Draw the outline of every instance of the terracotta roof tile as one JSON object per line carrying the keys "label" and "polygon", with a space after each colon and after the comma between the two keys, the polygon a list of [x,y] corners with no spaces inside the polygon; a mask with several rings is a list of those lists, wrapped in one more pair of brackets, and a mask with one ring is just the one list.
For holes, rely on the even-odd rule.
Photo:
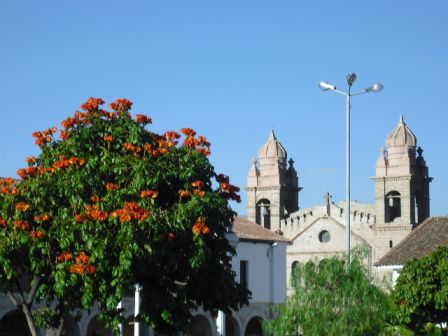
{"label": "terracotta roof tile", "polygon": [[254,241],[267,242],[279,242],[292,243],[289,239],[283,236],[266,229],[244,217],[236,216],[234,220],[233,227],[234,233],[238,236],[240,240]]}
{"label": "terracotta roof tile", "polygon": [[440,217],[433,217],[426,220],[418,226],[406,237],[379,260],[374,266],[404,265],[405,262],[411,259],[424,257],[441,246],[448,246],[448,216],[442,216]]}

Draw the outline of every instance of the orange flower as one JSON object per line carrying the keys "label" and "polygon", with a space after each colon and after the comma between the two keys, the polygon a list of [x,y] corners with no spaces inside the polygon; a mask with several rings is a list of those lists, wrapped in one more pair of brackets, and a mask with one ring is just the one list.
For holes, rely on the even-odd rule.
{"label": "orange flower", "polygon": [[109,217],[109,213],[107,211],[103,211],[99,209],[99,205],[97,204],[94,205],[85,205],[86,210],[86,216],[88,216],[84,218],[90,217],[90,219],[92,219],[96,221],[105,221]]}
{"label": "orange flower", "polygon": [[36,163],[36,158],[34,156],[30,156],[29,158],[28,156],[26,160],[28,164],[32,165]]}
{"label": "orange flower", "polygon": [[34,239],[38,239],[36,238],[40,239],[44,237],[44,233],[40,230],[37,231],[33,230],[31,232],[31,237]]}
{"label": "orange flower", "polygon": [[80,263],[84,263],[84,264],[89,262],[90,258],[88,255],[86,255],[84,251],[81,251],[76,258],[75,257],[77,263],[82,264]]}
{"label": "orange flower", "polygon": [[205,195],[205,191],[200,190],[196,189],[195,188],[194,193],[201,197],[204,197]]}
{"label": "orange flower", "polygon": [[107,189],[110,190],[116,190],[120,189],[119,185],[117,184],[111,183],[107,183],[106,186]]}
{"label": "orange flower", "polygon": [[126,110],[130,109],[133,103],[130,100],[123,98],[116,100],[108,106],[112,109],[118,111]]}
{"label": "orange flower", "polygon": [[73,257],[72,254],[72,253],[65,251],[66,252],[62,252],[57,258],[58,261],[61,262],[67,261],[71,261]]}
{"label": "orange flower", "polygon": [[0,218],[0,226],[5,227],[7,226],[7,221],[1,217]]}
{"label": "orange flower", "polygon": [[95,274],[96,272],[96,267],[92,265],[88,265],[86,268],[87,273],[91,274]]}
{"label": "orange flower", "polygon": [[201,229],[201,231],[203,235],[207,235],[211,233],[211,232],[210,228],[206,225],[204,225]]}
{"label": "orange flower", "polygon": [[195,223],[192,230],[194,234],[198,236],[201,232],[201,226],[202,228],[201,224],[197,223]]}
{"label": "orange flower", "polygon": [[180,131],[188,137],[194,137],[196,135],[196,131],[192,130],[194,129],[188,128],[182,128]]}
{"label": "orange flower", "polygon": [[197,236],[202,233],[203,235],[207,235],[211,233],[211,232],[210,228],[206,225],[205,218],[203,217],[199,217],[194,225],[192,229],[193,233]]}
{"label": "orange flower", "polygon": [[179,194],[181,198],[186,198],[190,197],[191,193],[187,190],[179,190]]}
{"label": "orange flower", "polygon": [[48,222],[50,220],[50,216],[46,214],[42,214],[44,215],[36,215],[34,216],[34,220],[39,223]]}
{"label": "orange flower", "polygon": [[149,124],[153,123],[152,122],[152,119],[149,117],[145,115],[141,114],[137,114],[136,117],[137,122],[144,125]]}
{"label": "orange flower", "polygon": [[169,140],[179,139],[180,138],[180,134],[174,131],[169,131],[165,132],[165,137]]}
{"label": "orange flower", "polygon": [[84,222],[86,218],[85,215],[81,214],[77,214],[76,216],[75,214],[75,221],[79,223]]}
{"label": "orange flower", "polygon": [[4,178],[0,179],[0,185],[9,186],[13,184],[14,184],[15,180],[12,178]]}
{"label": "orange flower", "polygon": [[91,112],[92,111],[97,110],[99,106],[104,104],[106,102],[100,98],[90,97],[87,102],[81,105],[81,107],[83,110]]}
{"label": "orange flower", "polygon": [[60,139],[65,140],[67,140],[69,137],[69,132],[62,130],[60,132]]}
{"label": "orange flower", "polygon": [[103,139],[107,142],[112,142],[113,140],[113,136],[111,135],[107,135],[103,136]]}
{"label": "orange flower", "polygon": [[111,216],[114,218],[119,218],[121,223],[123,223],[131,221],[132,219],[142,221],[146,219],[149,215],[150,213],[142,207],[140,206],[135,202],[127,202],[122,209],[119,209],[113,212],[112,212]]}
{"label": "orange flower", "polygon": [[31,207],[31,205],[25,202],[20,202],[15,205],[15,206],[17,210],[21,212],[25,212],[29,210]]}
{"label": "orange flower", "polygon": [[204,187],[204,185],[205,185],[203,181],[199,180],[195,180],[197,181],[193,181],[191,184],[193,187],[198,188],[200,189]]}
{"label": "orange flower", "polygon": [[15,220],[13,223],[16,228],[24,230],[28,230],[30,229],[30,225],[27,221],[19,220]]}
{"label": "orange flower", "polygon": [[150,198],[154,199],[158,197],[158,192],[153,190],[143,190],[141,193],[141,197],[144,198]]}
{"label": "orange flower", "polygon": [[102,202],[103,200],[102,198],[96,195],[92,195],[94,196],[90,196],[92,197],[90,198],[92,202]]}

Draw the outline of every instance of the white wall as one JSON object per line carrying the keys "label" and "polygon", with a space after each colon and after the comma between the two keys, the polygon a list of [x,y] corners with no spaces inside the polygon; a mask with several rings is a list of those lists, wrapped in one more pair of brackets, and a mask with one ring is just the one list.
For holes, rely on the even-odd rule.
{"label": "white wall", "polygon": [[232,264],[237,276],[237,282],[240,278],[240,260],[248,260],[248,289],[252,291],[252,297],[251,302],[258,302],[281,303],[286,300],[286,244],[279,242],[273,246],[269,243],[240,241],[236,249],[237,253],[232,260]]}

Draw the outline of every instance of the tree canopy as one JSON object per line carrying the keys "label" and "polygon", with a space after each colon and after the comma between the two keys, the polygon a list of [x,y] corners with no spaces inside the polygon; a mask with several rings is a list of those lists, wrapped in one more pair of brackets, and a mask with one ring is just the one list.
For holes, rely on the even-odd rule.
{"label": "tree canopy", "polygon": [[379,335],[381,330],[387,326],[390,318],[390,301],[385,293],[377,287],[371,284],[370,280],[359,256],[355,256],[352,260],[347,273],[344,260],[335,257],[317,262],[310,261],[305,264],[296,264],[293,271],[291,284],[294,290],[293,295],[288,298],[286,304],[280,307],[278,320],[269,321],[265,325],[266,331],[274,335],[303,335],[307,336],[330,335],[338,336],[343,335]]}
{"label": "tree canopy", "polygon": [[[225,237],[234,215],[227,200],[239,201],[238,188],[230,184],[228,177],[215,172],[207,157],[210,153],[210,143],[190,128],[158,134],[147,129],[152,118],[139,114],[132,118],[130,111],[132,103],[126,99],[119,99],[109,105],[111,110],[103,108],[104,100],[91,97],[74,116],[63,121],[59,139],[54,128],[32,134],[41,150],[40,156],[27,158],[28,167],[19,170],[20,182],[10,178],[0,180],[0,287],[26,315],[31,332],[35,334],[36,322],[43,327],[61,329],[65,314],[88,308],[97,303],[102,316],[117,332],[121,314],[116,308],[123,295],[129,293],[137,282],[142,288],[141,318],[158,331],[171,334],[184,329],[190,317],[190,310],[200,305],[212,311],[235,309],[247,302],[248,291],[235,282],[230,262],[234,251]],[[35,299],[46,302],[47,309],[40,311],[34,308]]]}
{"label": "tree canopy", "polygon": [[399,307],[398,312],[399,321],[408,325],[414,330],[420,333],[425,331],[434,324],[448,323],[448,247],[441,247],[435,251],[422,259],[416,259],[406,262],[401,272],[394,290],[393,295]]}

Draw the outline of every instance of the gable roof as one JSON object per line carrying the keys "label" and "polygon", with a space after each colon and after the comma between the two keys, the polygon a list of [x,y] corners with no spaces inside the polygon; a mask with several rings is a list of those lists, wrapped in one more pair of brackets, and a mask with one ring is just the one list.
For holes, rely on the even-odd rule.
{"label": "gable roof", "polygon": [[249,220],[245,217],[239,216],[235,216],[233,224],[233,229],[234,233],[238,236],[241,241],[267,242],[279,242],[292,243],[289,239],[281,235],[275,233]]}
{"label": "gable roof", "polygon": [[[317,222],[323,219],[327,219],[333,222],[339,227],[345,231],[346,230],[346,226],[342,224],[333,217],[331,216],[319,216],[301,231],[292,238],[292,241],[294,241],[300,237]],[[370,246],[370,244],[364,238],[357,234],[352,230],[350,230],[350,234],[353,238],[354,237],[360,241],[364,244]]]}
{"label": "gable roof", "polygon": [[448,216],[441,216],[439,217],[433,217],[426,220],[418,226],[406,237],[398,244],[382,257],[374,266],[381,266],[404,265],[405,262],[411,259],[424,257],[441,246],[448,246]]}

